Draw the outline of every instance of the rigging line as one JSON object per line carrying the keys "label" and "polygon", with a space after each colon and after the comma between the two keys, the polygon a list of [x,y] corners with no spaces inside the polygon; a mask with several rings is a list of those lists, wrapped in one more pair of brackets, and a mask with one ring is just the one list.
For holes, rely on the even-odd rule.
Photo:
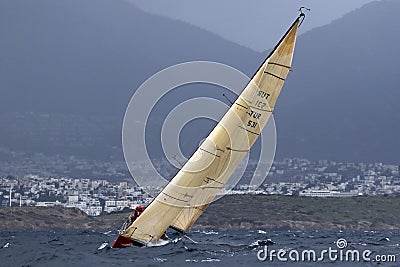
{"label": "rigging line", "polygon": [[213,153],[202,148],[199,148],[200,150],[208,153],[216,157],[221,157],[218,155]]}
{"label": "rigging line", "polygon": [[194,239],[192,239],[185,234],[183,236],[195,244],[198,244],[198,242],[193,240]]}

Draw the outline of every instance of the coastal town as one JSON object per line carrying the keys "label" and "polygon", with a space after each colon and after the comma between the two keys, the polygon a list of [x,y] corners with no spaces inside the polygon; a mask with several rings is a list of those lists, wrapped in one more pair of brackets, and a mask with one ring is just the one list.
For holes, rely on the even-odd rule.
{"label": "coastal town", "polygon": [[[85,169],[90,174],[91,178],[83,178],[64,175],[55,175],[55,170],[44,169],[41,174],[40,169],[31,162],[30,167],[33,172],[23,174],[23,169],[14,164],[14,171],[3,164],[0,179],[0,202],[2,206],[53,206],[74,207],[79,209],[91,216],[120,211],[127,209],[133,209],[139,205],[147,206],[153,199],[149,192],[157,192],[162,188],[144,188],[137,185],[122,164],[101,163],[101,167],[107,166],[104,171],[109,172],[106,177],[96,179],[92,178],[99,171],[94,164],[91,168],[89,163],[80,162],[81,169]],[[248,194],[287,195],[305,197],[353,197],[369,195],[400,195],[400,181],[399,174],[400,166],[377,163],[345,163],[325,160],[313,161],[295,158],[291,159],[275,160],[264,182],[259,186],[249,186],[252,172],[246,172],[236,186],[230,190],[225,190],[220,194]],[[157,165],[166,173],[171,173],[170,167],[164,162]],[[108,179],[113,175],[126,178],[116,179]],[[63,160],[57,159],[57,166],[62,165]],[[250,162],[250,166],[256,164]]]}
{"label": "coastal town", "polygon": [[98,216],[103,212],[107,213],[125,210],[125,208],[132,209],[139,205],[146,205],[153,199],[141,188],[136,186],[132,186],[127,182],[111,183],[106,180],[93,180],[85,178],[76,179],[70,178],[45,178],[34,175],[27,175],[22,178],[16,179],[12,177],[2,178],[0,184],[1,190],[0,194],[2,198],[2,206],[37,206],[41,207],[46,206],[63,206],[69,208],[76,207],[91,216]]}

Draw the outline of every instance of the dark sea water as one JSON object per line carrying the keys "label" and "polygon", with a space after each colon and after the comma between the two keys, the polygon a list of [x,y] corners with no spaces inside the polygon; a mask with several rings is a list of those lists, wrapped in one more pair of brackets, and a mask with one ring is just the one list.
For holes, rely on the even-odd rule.
{"label": "dark sea water", "polygon": [[[0,266],[108,266],[220,266],[320,266],[324,264],[331,266],[400,266],[400,233],[388,231],[370,231],[366,232],[358,231],[336,232],[324,231],[274,231],[266,232],[257,230],[251,231],[193,231],[188,234],[189,238],[183,237],[175,237],[174,241],[161,246],[142,248],[135,247],[122,249],[111,249],[109,246],[116,236],[116,233],[80,232],[0,232]],[[330,247],[339,251],[336,242],[340,238],[347,239],[347,246],[343,250],[357,250],[361,253],[365,250],[372,250],[371,259],[378,255],[394,255],[396,262],[392,256],[391,262],[366,262],[361,259],[358,261],[330,260],[326,254],[324,260],[314,262],[308,261],[293,261],[288,258],[288,252],[295,250],[301,253],[305,250],[315,250],[318,258],[321,251]],[[274,257],[261,262],[257,257],[258,252],[265,249],[266,244],[269,251],[283,249],[286,253],[287,262],[281,261]]]}

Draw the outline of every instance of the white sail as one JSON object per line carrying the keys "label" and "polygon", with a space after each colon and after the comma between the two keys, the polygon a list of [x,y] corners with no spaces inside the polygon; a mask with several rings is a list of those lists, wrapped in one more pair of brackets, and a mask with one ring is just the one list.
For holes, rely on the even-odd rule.
{"label": "white sail", "polygon": [[[231,146],[233,149],[229,149],[224,153],[230,155],[224,155],[227,162],[230,157],[230,161],[226,168],[225,173],[221,174],[216,173],[217,181],[224,185],[234,170],[245,155],[245,152],[251,148],[261,131],[268,121],[271,115],[285,80],[289,72],[291,66],[299,21],[297,19],[285,36],[258,70],[252,80],[234,104],[229,112],[234,111],[238,117],[244,118],[243,124],[245,124],[249,142],[249,146],[246,150],[245,144],[243,139],[233,139],[235,145]],[[172,225],[173,228],[186,232],[197,219],[210,202],[214,199],[217,193],[216,190],[203,190],[202,195],[205,200],[203,205],[199,205],[190,207],[185,207],[181,212]],[[252,127],[255,123],[256,127]]]}
{"label": "white sail", "polygon": [[267,123],[271,115],[285,80],[291,67],[297,31],[302,14],[293,24],[256,73],[251,81],[221,120],[185,165],[147,208],[139,218],[125,231],[124,236],[145,244],[159,239],[170,226],[178,230],[187,231],[207,206],[221,190],[239,164],[256,140],[263,128]]}

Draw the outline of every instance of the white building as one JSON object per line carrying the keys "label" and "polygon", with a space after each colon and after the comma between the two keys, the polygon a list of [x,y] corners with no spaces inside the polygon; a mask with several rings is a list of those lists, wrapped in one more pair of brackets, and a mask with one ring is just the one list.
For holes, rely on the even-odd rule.
{"label": "white building", "polygon": [[341,192],[337,191],[319,190],[315,190],[311,191],[303,191],[299,193],[299,196],[312,197],[351,197],[358,196],[360,195],[356,192]]}

